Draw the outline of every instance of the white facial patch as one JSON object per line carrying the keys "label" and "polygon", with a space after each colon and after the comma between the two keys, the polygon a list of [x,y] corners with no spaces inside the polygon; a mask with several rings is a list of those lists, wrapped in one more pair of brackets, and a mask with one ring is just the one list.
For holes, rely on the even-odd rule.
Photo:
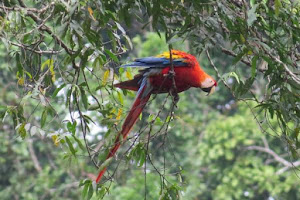
{"label": "white facial patch", "polygon": [[211,78],[206,78],[201,84],[201,88],[209,88],[215,85],[215,81]]}

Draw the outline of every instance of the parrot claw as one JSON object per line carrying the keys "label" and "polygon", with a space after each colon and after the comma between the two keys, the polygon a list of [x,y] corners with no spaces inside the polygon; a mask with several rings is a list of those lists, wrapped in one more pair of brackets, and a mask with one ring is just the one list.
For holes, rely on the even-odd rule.
{"label": "parrot claw", "polygon": [[166,73],[167,77],[171,79],[175,77],[176,73],[174,71],[170,70],[168,73],[167,75]]}

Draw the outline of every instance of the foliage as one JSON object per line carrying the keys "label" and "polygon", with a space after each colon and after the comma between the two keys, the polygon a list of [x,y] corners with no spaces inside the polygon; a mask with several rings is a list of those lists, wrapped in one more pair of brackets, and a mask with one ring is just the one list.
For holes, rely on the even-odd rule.
{"label": "foliage", "polygon": [[[200,190],[198,194],[203,199],[208,199],[212,198],[221,199],[267,199],[271,197],[275,199],[298,199],[300,194],[297,185],[290,185],[291,182],[298,182],[297,176],[293,176],[294,171],[284,174],[280,171],[282,163],[271,161],[278,159],[279,155],[284,153],[284,147],[286,146],[281,144],[279,139],[268,135],[266,136],[261,135],[259,129],[256,125],[255,120],[251,119],[250,109],[246,110],[247,105],[239,105],[239,111],[235,116],[224,118],[224,116],[219,116],[216,122],[210,123],[205,131],[204,136],[201,142],[198,146],[196,154],[199,155],[196,166],[197,169],[195,174],[200,174]],[[269,154],[263,151],[258,157],[256,151],[269,148],[273,150],[277,153]],[[264,147],[262,148],[254,148],[256,147]]]}
{"label": "foliage", "polygon": [[[300,1],[273,0],[255,1],[213,1],[207,0],[195,1],[189,0],[155,1],[133,0],[109,1],[89,1],[83,0],[61,1],[4,0],[0,5],[0,70],[0,87],[2,91],[0,101],[1,133],[1,152],[7,155],[0,161],[5,164],[1,169],[4,175],[0,180],[1,196],[6,199],[17,198],[39,199],[44,198],[77,198],[78,191],[69,191],[79,183],[74,180],[88,178],[81,182],[83,198],[101,198],[111,192],[111,198],[143,198],[145,193],[148,198],[175,199],[181,196],[190,199],[199,198],[203,199],[278,198],[299,198],[299,192],[287,158],[282,157],[287,147],[292,156],[291,163],[299,167],[299,121],[300,111],[299,98],[300,80],[299,76],[300,50]],[[194,89],[183,94],[174,115],[170,113],[171,103],[166,96],[158,96],[152,100],[136,129],[136,136],[140,136],[138,140],[127,142],[118,161],[112,163],[112,169],[119,168],[120,161],[127,159],[127,168],[137,166],[136,178],[130,172],[128,181],[112,171],[116,178],[116,183],[110,188],[109,182],[96,186],[89,179],[96,178],[88,172],[94,173],[106,154],[134,96],[132,92],[113,88],[114,81],[132,78],[134,70],[118,68],[123,60],[130,60],[134,57],[153,55],[170,48],[178,48],[198,55],[206,71],[217,74],[219,81],[218,95],[206,99]],[[157,176],[147,175],[146,182],[141,176],[143,168],[155,172]],[[130,186],[119,188],[118,183],[139,184],[139,192]],[[155,194],[140,190],[145,184],[149,191],[157,190]],[[264,136],[271,146],[265,147]],[[67,171],[62,165],[69,163]],[[247,104],[251,112],[244,110]],[[21,194],[9,194],[18,190]],[[278,136],[281,141],[269,136]],[[245,102],[242,107],[237,101]],[[157,177],[164,179],[158,183]],[[120,195],[112,193],[116,190]],[[161,188],[154,189],[158,184]]]}

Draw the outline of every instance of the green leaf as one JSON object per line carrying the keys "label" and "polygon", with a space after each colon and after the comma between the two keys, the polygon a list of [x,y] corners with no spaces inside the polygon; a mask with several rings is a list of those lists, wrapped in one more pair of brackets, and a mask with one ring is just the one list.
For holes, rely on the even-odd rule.
{"label": "green leaf", "polygon": [[104,50],[106,54],[107,53],[112,60],[116,62],[119,62],[118,58],[115,54],[110,51],[106,49]]}
{"label": "green leaf", "polygon": [[145,149],[141,149],[141,153],[140,151],[138,166],[141,167],[142,167],[146,159],[146,154]]}
{"label": "green leaf", "polygon": [[279,14],[280,8],[282,7],[281,0],[275,0],[275,15],[278,16]]}
{"label": "green leaf", "polygon": [[255,3],[255,0],[250,0],[250,6],[253,7]]}
{"label": "green leaf", "polygon": [[67,128],[70,133],[72,133],[73,136],[75,134],[77,122],[76,123],[75,119],[73,123],[69,122],[67,124]]}
{"label": "green leaf", "polygon": [[48,112],[48,108],[46,107],[42,113],[41,120],[41,128],[43,128],[46,122]]}
{"label": "green leaf", "polygon": [[124,104],[124,100],[122,94],[118,91],[117,90],[118,96],[118,98],[122,106]]}
{"label": "green leaf", "polygon": [[80,87],[81,93],[81,98],[85,109],[87,110],[88,108],[88,99],[86,95],[85,90],[84,91],[82,87]]}
{"label": "green leaf", "polygon": [[87,190],[88,192],[89,187],[91,184],[90,180],[89,182],[86,182],[83,189],[82,194],[82,199],[85,199],[87,195]]}
{"label": "green leaf", "polygon": [[251,78],[254,78],[256,75],[256,66],[258,58],[258,56],[254,56],[252,59],[251,64]]}
{"label": "green leaf", "polygon": [[98,199],[102,199],[104,196],[107,190],[106,187],[101,187],[101,188],[97,193],[97,197]]}
{"label": "green leaf", "polygon": [[79,187],[83,186],[89,183],[91,183],[91,180],[90,179],[86,179],[84,180],[80,180],[79,185]]}
{"label": "green leaf", "polygon": [[80,149],[84,151],[86,150],[85,147],[80,140],[81,139],[79,139],[74,135],[72,135],[75,140],[77,143]]}
{"label": "green leaf", "polygon": [[93,187],[92,183],[91,185],[90,183],[87,196],[87,200],[90,200],[92,197],[94,192]]}
{"label": "green leaf", "polygon": [[17,128],[18,133],[21,137],[22,139],[26,139],[25,138],[27,134],[25,127],[25,123],[21,123],[23,124],[20,124]]}
{"label": "green leaf", "polygon": [[67,136],[65,136],[66,141],[68,145],[69,149],[74,156],[76,155],[76,151],[73,146],[73,145]]}
{"label": "green leaf", "polygon": [[300,127],[296,127],[293,132],[292,137],[297,140],[298,140],[299,133],[300,131]]}
{"label": "green leaf", "polygon": [[160,117],[156,117],[155,122],[156,125],[162,126],[164,123],[165,122],[161,121]]}
{"label": "green leaf", "polygon": [[18,53],[16,53],[16,62],[19,75],[22,76],[23,72],[23,69],[20,57],[20,54]]}
{"label": "green leaf", "polygon": [[53,59],[48,59],[43,63],[42,63],[41,67],[41,71],[43,71],[46,65],[47,66],[48,66],[49,69],[50,67],[50,71],[52,67],[53,69],[53,63],[54,63]]}
{"label": "green leaf", "polygon": [[150,114],[147,120],[148,122],[152,122],[152,121],[154,117],[154,115]]}
{"label": "green leaf", "polygon": [[66,85],[67,84],[62,84],[60,87],[56,88],[52,95],[51,99],[52,97],[52,99],[56,97],[60,90],[64,88]]}
{"label": "green leaf", "polygon": [[239,85],[240,81],[240,80],[238,76],[235,72],[228,72],[230,73],[226,73],[222,75],[222,78],[226,81],[227,81],[229,77],[234,77],[238,83]]}
{"label": "green leaf", "polygon": [[244,48],[243,51],[238,54],[234,59],[232,65],[234,65],[239,62],[242,58],[248,51],[248,49],[246,48]]}

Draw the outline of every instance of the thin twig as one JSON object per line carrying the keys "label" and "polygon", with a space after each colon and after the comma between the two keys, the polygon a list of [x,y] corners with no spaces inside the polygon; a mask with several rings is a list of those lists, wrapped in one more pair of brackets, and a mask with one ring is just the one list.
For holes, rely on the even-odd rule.
{"label": "thin twig", "polygon": [[26,46],[22,44],[15,43],[10,41],[8,41],[8,43],[14,46],[16,46],[27,50],[38,54],[57,54],[63,52],[60,50],[61,51],[47,50],[35,50]]}
{"label": "thin twig", "polygon": [[[44,24],[40,29],[41,30],[46,32],[63,48],[69,55],[73,55],[74,52],[56,35],[52,32],[52,30],[48,26]],[[28,16],[32,19],[38,24],[40,24],[44,21],[36,15],[36,14],[31,11],[29,11],[25,14]],[[18,0],[19,3],[21,7],[26,8],[28,8],[27,7],[23,1],[24,0]]]}

